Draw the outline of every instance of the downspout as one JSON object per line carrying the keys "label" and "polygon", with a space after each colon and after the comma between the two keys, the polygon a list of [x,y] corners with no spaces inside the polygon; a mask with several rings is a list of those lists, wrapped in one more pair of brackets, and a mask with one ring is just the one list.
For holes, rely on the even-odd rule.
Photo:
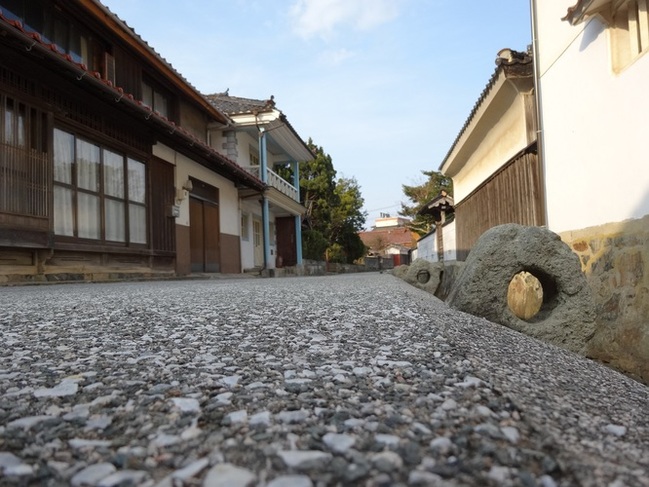
{"label": "downspout", "polygon": [[537,0],[530,0],[531,25],[532,39],[534,80],[537,130],[537,154],[539,165],[542,196],[542,209],[545,227],[549,227],[547,204],[546,167],[544,156],[545,151],[544,142],[543,117],[541,87],[540,60],[539,56],[538,35],[537,6]]}
{"label": "downspout", "polygon": [[[262,196],[262,211],[263,233],[264,259],[264,268],[268,270],[271,261],[270,254],[270,240],[269,203],[265,193]],[[263,128],[259,128],[260,175],[262,182],[266,185],[268,181],[267,166],[267,148],[266,133]]]}
{"label": "downspout", "polygon": [[[302,266],[303,262],[302,247],[302,237],[301,226],[302,218],[299,214],[295,216],[296,254],[296,266]],[[293,185],[297,190],[298,198],[298,202],[300,199],[300,185],[299,162],[293,160]]]}

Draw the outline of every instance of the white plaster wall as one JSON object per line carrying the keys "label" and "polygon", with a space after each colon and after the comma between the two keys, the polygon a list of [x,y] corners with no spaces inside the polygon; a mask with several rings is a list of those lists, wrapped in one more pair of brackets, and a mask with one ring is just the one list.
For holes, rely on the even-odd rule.
{"label": "white plaster wall", "polygon": [[242,132],[237,132],[237,148],[239,156],[237,163],[245,167],[251,165],[250,157],[251,147],[254,148],[254,152],[258,152],[258,139],[249,135],[249,134]]}
{"label": "white plaster wall", "polygon": [[560,20],[566,10],[552,2],[538,2],[540,6],[538,39],[540,65],[545,68],[541,73],[540,84],[543,136],[543,151],[548,219],[548,227],[556,233],[639,217],[649,214],[649,167],[646,154],[647,128],[649,124],[649,97],[645,95],[649,75],[649,55],[642,56],[619,74],[614,73],[611,66],[608,31],[596,18],[567,32],[568,23]]}
{"label": "white plaster wall", "polygon": [[[180,190],[183,184],[190,176],[203,181],[219,189],[220,229],[222,233],[233,235],[240,235],[239,199],[237,190],[233,182],[213,172],[189,158],[164,145],[158,143],[153,148],[153,155],[175,165],[175,187]],[[185,197],[182,201],[176,200],[176,204],[180,205],[180,216],[176,218],[176,223],[180,225],[189,226],[189,198]]]}
{"label": "white plaster wall", "polygon": [[448,224],[443,227],[444,251],[444,257],[445,261],[453,261],[457,259],[456,248],[456,229],[455,220]]}
{"label": "white plaster wall", "polygon": [[[417,257],[433,262],[438,262],[437,234],[434,232],[417,241]],[[455,225],[455,221],[454,221],[442,227],[444,246],[444,261],[456,260],[456,248]]]}
{"label": "white plaster wall", "polygon": [[437,262],[436,235],[435,231],[432,233],[427,235],[421,239],[417,243],[417,258],[424,259],[431,262]]}
{"label": "white plaster wall", "polygon": [[[514,156],[528,145],[526,127],[524,102],[522,95],[518,96],[513,86],[505,86],[506,96],[499,96],[497,102],[490,107],[490,111],[480,123],[480,127],[476,129],[465,145],[458,157],[466,157],[466,162],[456,175],[452,175],[454,184],[454,201],[459,203]],[[510,108],[505,108],[508,103]]]}

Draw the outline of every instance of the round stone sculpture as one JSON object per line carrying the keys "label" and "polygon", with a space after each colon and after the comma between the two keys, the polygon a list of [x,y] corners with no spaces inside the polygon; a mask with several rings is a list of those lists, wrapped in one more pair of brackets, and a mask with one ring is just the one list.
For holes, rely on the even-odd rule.
{"label": "round stone sculpture", "polygon": [[402,277],[404,280],[412,285],[430,293],[435,294],[440,284],[441,279],[441,275],[443,268],[443,264],[430,262],[420,258],[414,260],[406,270]]}
{"label": "round stone sculpture", "polygon": [[[446,301],[448,305],[458,310],[482,317],[575,352],[584,354],[587,342],[592,338],[595,328],[595,307],[591,292],[577,257],[558,235],[542,227],[531,227],[514,224],[505,224],[490,229],[483,234],[471,250],[462,272],[455,282]],[[526,320],[516,316],[508,304],[508,290],[513,278],[524,271],[539,280],[542,287],[542,302],[539,310]]]}

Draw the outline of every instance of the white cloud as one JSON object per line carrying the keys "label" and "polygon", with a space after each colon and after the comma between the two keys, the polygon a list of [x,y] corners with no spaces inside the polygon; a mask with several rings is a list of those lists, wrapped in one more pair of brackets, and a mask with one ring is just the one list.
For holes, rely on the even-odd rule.
{"label": "white cloud", "polygon": [[324,64],[328,66],[337,66],[349,59],[355,56],[355,53],[345,48],[340,48],[342,49],[324,51],[320,56],[320,61]]}
{"label": "white cloud", "polygon": [[327,39],[331,37],[339,26],[347,26],[357,30],[369,30],[391,20],[397,16],[399,3],[397,0],[296,0],[291,8],[290,13],[295,22],[294,30],[297,35],[306,39],[317,36]]}

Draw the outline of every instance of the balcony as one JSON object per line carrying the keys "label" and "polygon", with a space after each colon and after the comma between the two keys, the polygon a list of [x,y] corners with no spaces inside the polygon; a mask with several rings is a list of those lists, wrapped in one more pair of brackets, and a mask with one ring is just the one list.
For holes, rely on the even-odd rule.
{"label": "balcony", "polygon": [[[267,184],[289,197],[293,200],[299,202],[299,194],[296,188],[276,173],[270,169],[267,169]],[[260,179],[262,179],[260,172],[260,166],[247,166],[243,168]]]}

